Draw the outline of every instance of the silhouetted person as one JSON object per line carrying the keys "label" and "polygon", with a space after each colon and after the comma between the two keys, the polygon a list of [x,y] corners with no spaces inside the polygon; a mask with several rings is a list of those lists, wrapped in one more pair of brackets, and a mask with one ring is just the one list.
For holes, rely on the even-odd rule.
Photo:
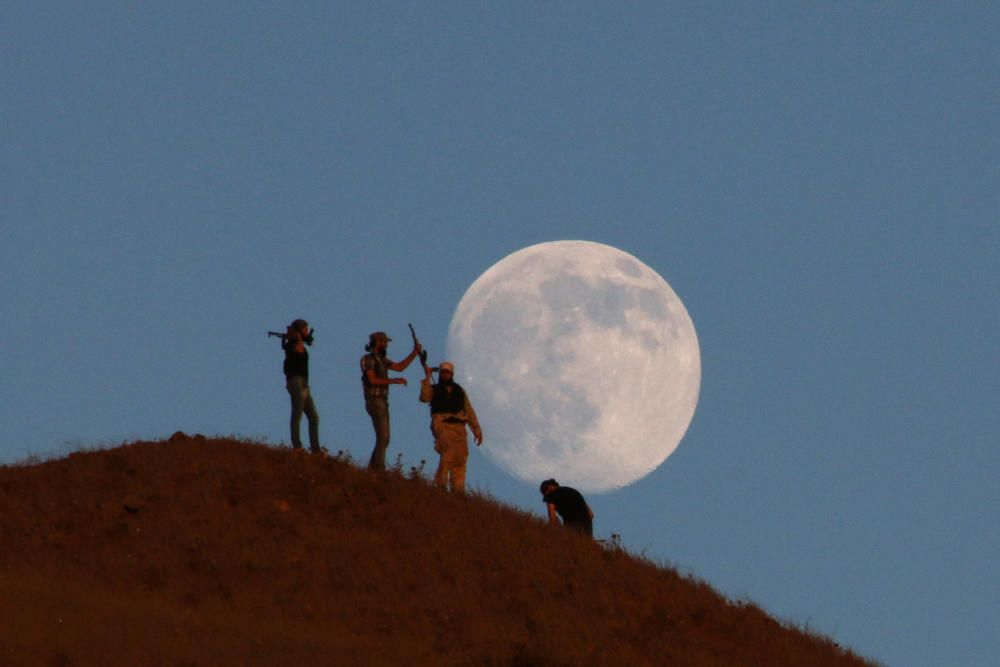
{"label": "silhouetted person", "polygon": [[388,370],[403,372],[420,352],[420,345],[415,340],[413,350],[402,362],[394,362],[387,357],[388,344],[391,340],[384,331],[377,331],[370,334],[369,343],[364,347],[368,353],[361,358],[360,362],[366,410],[371,418],[375,433],[375,444],[368,468],[372,470],[386,470],[385,457],[390,439],[390,420],[388,402],[389,386],[393,384],[408,384],[405,378],[389,378]]}
{"label": "silhouetted person", "polygon": [[483,442],[483,435],[475,412],[464,389],[453,380],[454,368],[450,362],[442,362],[439,368],[439,382],[432,385],[432,369],[425,367],[425,377],[421,384],[419,400],[430,404],[431,420],[431,430],[435,439],[434,449],[440,456],[439,465],[434,478],[434,485],[441,487],[449,487],[453,492],[464,493],[468,453],[467,425],[472,431],[477,447]]}
{"label": "silhouetted person", "polygon": [[282,347],[285,353],[283,369],[286,379],[286,387],[291,400],[290,431],[292,449],[301,449],[300,424],[303,413],[307,416],[311,453],[321,453],[318,431],[319,417],[312,398],[309,383],[309,355],[305,345],[312,344],[312,332],[307,322],[302,319],[296,319],[287,328],[286,334],[282,339]]}
{"label": "silhouetted person", "polygon": [[594,514],[581,494],[576,490],[570,487],[562,486],[554,479],[549,479],[542,482],[540,486],[540,491],[547,506],[550,525],[560,525],[557,515],[562,518],[562,523],[567,527],[578,531],[590,537],[594,536],[592,525]]}

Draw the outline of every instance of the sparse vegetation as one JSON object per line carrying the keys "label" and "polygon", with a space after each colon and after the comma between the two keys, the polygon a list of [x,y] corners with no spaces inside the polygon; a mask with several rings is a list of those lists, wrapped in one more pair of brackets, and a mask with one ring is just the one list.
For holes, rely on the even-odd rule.
{"label": "sparse vegetation", "polygon": [[424,461],[407,469],[399,458],[388,473],[373,474],[358,468],[344,451],[325,457],[231,439],[175,437],[168,440],[71,454],[66,458],[0,468],[0,665],[453,665],[457,666],[664,665],[852,666],[869,664],[823,637],[782,624],[748,601],[731,602],[700,581],[628,553],[616,534],[604,545],[546,526],[540,518],[478,494],[456,496],[435,488],[423,477]]}

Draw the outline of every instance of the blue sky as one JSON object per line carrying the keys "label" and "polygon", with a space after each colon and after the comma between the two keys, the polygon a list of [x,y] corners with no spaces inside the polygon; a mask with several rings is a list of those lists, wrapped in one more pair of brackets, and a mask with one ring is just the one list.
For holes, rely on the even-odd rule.
{"label": "blue sky", "polygon": [[[318,329],[311,368],[324,445],[366,461],[373,437],[362,403],[357,363],[370,330],[387,329],[402,357],[411,321],[433,356],[442,354],[452,312],[467,287],[488,267],[516,249],[547,240],[584,239],[621,247],[661,274],[684,301],[698,331],[703,371],[700,404],[686,438],[662,467],[629,488],[592,498],[599,536],[618,533],[629,548],[698,576],[733,598],[750,598],[781,618],[818,630],[888,665],[993,665],[1000,648],[1000,453],[1000,358],[996,343],[1000,322],[1000,8],[990,3],[295,3],[13,3],[0,7],[0,104],[4,142],[0,156],[1,460],[8,462],[185,431],[287,441],[280,349],[264,333],[304,316]],[[408,388],[393,388],[393,455],[432,460],[425,409],[416,402],[417,366]],[[512,480],[475,451],[469,484],[541,514],[536,487]]]}

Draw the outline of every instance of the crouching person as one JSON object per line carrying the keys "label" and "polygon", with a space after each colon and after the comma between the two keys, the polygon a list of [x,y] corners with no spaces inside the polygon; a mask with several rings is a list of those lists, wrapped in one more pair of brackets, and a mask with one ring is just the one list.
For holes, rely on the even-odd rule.
{"label": "crouching person", "polygon": [[543,502],[547,505],[548,515],[550,525],[559,525],[559,517],[565,527],[575,530],[589,537],[593,537],[593,522],[594,514],[580,492],[570,487],[562,486],[554,479],[547,479],[540,484],[540,491],[543,497]]}

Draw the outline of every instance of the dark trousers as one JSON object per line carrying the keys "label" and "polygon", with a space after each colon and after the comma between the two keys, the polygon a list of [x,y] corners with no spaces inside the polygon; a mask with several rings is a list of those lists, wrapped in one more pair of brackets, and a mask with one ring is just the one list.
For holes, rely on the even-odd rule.
{"label": "dark trousers", "polygon": [[368,467],[372,470],[386,470],[385,458],[390,439],[390,418],[387,398],[368,398],[366,402],[366,410],[371,418],[375,434],[375,444]]}
{"label": "dark trousers", "polygon": [[300,435],[300,424],[303,413],[307,416],[309,433],[310,449],[317,454],[320,450],[318,431],[319,416],[314,404],[308,384],[305,378],[298,376],[287,377],[286,388],[291,398],[290,432],[292,447],[297,449],[302,447]]}
{"label": "dark trousers", "polygon": [[592,521],[588,518],[584,519],[579,519],[572,521],[564,521],[564,525],[567,527],[577,531],[589,537],[593,537],[593,528]]}

